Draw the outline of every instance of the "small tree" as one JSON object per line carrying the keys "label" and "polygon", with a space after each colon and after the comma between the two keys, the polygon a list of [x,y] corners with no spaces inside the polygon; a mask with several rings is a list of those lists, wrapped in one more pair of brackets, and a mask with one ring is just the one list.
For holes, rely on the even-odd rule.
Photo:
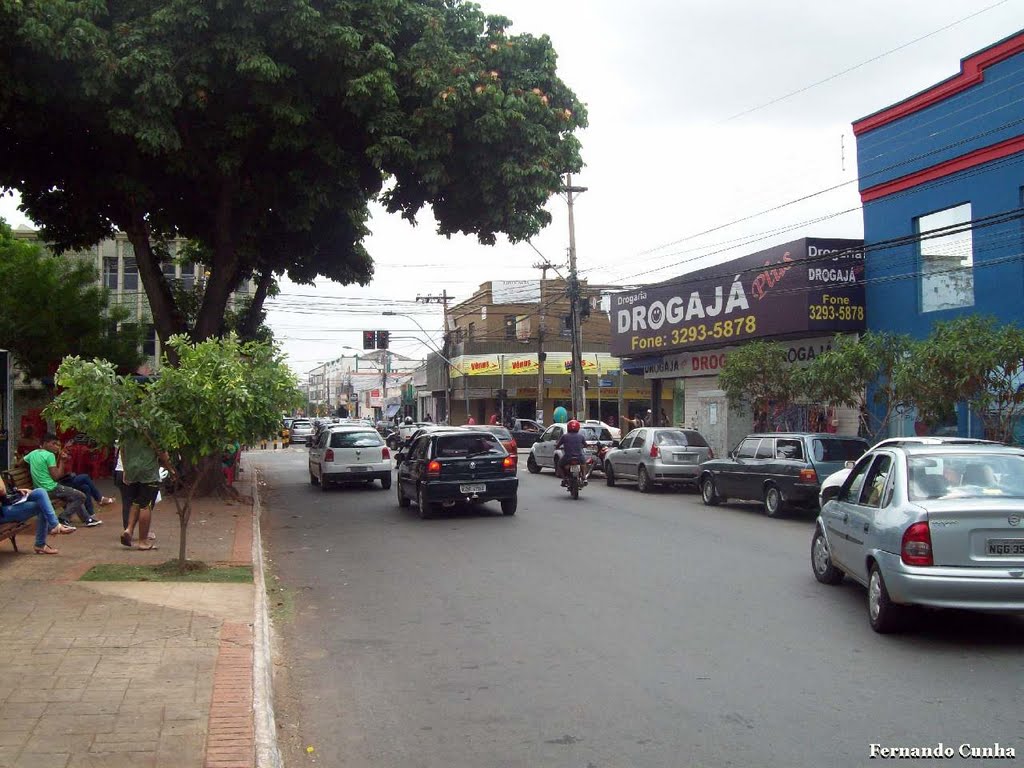
{"label": "small tree", "polygon": [[834,407],[842,406],[856,408],[860,414],[861,426],[864,433],[871,436],[881,436],[898,407],[906,404],[908,396],[900,385],[906,382],[898,374],[915,344],[908,335],[868,332],[861,337],[837,335],[830,349],[819,355],[805,368],[798,372],[796,388],[811,401]]}
{"label": "small tree", "polygon": [[132,371],[143,362],[140,326],[126,323],[130,315],[125,307],[109,305],[107,292],[97,286],[95,266],[84,261],[63,259],[48,255],[38,243],[16,239],[8,225],[0,218],[0,282],[6,295],[0,302],[0,348],[9,349],[28,378],[41,378],[52,374],[60,360],[69,354],[109,359],[123,371]]}
{"label": "small tree", "polygon": [[741,410],[750,407],[753,413],[755,429],[765,429],[774,424],[773,414],[785,411],[792,403],[794,395],[793,372],[781,345],[763,341],[753,341],[730,352],[724,363],[719,379],[720,386],[724,391],[730,406]]}
{"label": "small tree", "polygon": [[1009,443],[1013,441],[1015,427],[1024,407],[1024,330],[1013,324],[999,326],[994,318],[969,315],[936,324],[931,335],[912,354],[903,375],[903,386],[914,393],[913,400],[923,421],[934,422],[948,418],[954,413],[957,402],[965,402],[977,412],[982,421],[987,438]]}
{"label": "small tree", "polygon": [[[164,366],[158,379],[147,385],[140,385],[132,379],[116,375],[113,365],[101,360],[66,359],[57,371],[57,384],[64,389],[47,409],[47,416],[107,443],[116,437],[131,432],[143,434],[153,445],[169,451],[180,451],[186,464],[197,468],[205,462],[219,463],[227,440],[251,442],[276,430],[281,414],[300,403],[296,381],[278,353],[268,345],[256,342],[240,343],[235,335],[192,344],[183,336],[172,337],[169,345],[178,357],[178,367]],[[180,524],[179,567],[185,569],[188,526],[192,501],[205,475],[201,472],[188,472],[183,494],[173,494]]]}

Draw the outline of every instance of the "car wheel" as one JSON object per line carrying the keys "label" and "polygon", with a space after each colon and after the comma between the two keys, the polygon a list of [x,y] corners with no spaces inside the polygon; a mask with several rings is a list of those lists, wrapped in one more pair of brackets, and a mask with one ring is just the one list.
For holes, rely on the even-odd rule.
{"label": "car wheel", "polygon": [[311,470],[309,475],[310,479],[310,484],[314,486],[315,486],[319,485],[319,481],[314,474],[313,474]]}
{"label": "car wheel", "polygon": [[397,488],[397,495],[398,503],[401,508],[407,508],[411,505],[411,500],[405,495],[401,481],[396,484]]}
{"label": "car wheel", "polygon": [[606,484],[610,487],[614,487],[616,483],[613,467],[610,462],[606,462],[604,472],[605,472]]}
{"label": "car wheel", "polygon": [[508,516],[516,515],[517,507],[517,497],[513,497],[510,499],[502,499],[500,503],[503,515]]}
{"label": "car wheel", "polygon": [[419,511],[419,515],[421,519],[428,519],[431,515],[431,510],[430,506],[426,500],[426,496],[424,486],[420,485],[418,489],[417,498],[417,503]]}
{"label": "car wheel", "polygon": [[653,489],[653,484],[651,481],[646,469],[641,465],[638,470],[637,477],[637,488],[642,493],[650,493]]}
{"label": "car wheel", "polygon": [[390,474],[380,478],[381,486],[383,490],[389,490],[392,485],[392,478]]}
{"label": "car wheel", "polygon": [[707,506],[715,506],[719,504],[721,500],[717,493],[713,477],[709,474],[704,477],[700,483],[700,487],[703,503]]}
{"label": "car wheel", "polygon": [[764,497],[764,509],[767,516],[771,518],[776,518],[781,516],[784,511],[784,503],[781,492],[776,485],[768,485],[765,490]]}
{"label": "car wheel", "polygon": [[868,588],[868,612],[870,625],[874,631],[884,634],[900,631],[906,627],[909,611],[909,607],[896,604],[891,601],[881,573],[877,564],[873,564],[870,573]]}
{"label": "car wheel", "polygon": [[532,474],[537,474],[541,472],[541,468],[536,462],[532,453],[528,458],[527,463],[527,467],[528,471]]}
{"label": "car wheel", "polygon": [[816,526],[815,534],[812,539],[811,552],[811,560],[812,568],[815,578],[823,584],[838,585],[843,581],[844,576],[843,572],[832,564],[826,539],[820,528]]}

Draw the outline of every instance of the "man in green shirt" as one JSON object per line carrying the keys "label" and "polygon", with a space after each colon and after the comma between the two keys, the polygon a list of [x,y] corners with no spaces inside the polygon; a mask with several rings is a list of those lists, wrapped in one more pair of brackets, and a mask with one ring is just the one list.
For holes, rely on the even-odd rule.
{"label": "man in green shirt", "polygon": [[119,539],[124,546],[131,547],[136,524],[139,528],[139,542],[137,549],[145,551],[156,549],[149,536],[152,512],[160,485],[160,467],[162,463],[174,475],[173,467],[166,453],[158,450],[147,435],[132,433],[123,437],[120,442],[120,450],[123,469],[123,486],[124,502],[130,506],[128,524]]}
{"label": "man in green shirt", "polygon": [[89,514],[84,493],[74,488],[58,483],[58,480],[68,474],[70,470],[65,452],[61,451],[59,442],[54,434],[46,434],[43,440],[42,447],[27,454],[24,459],[29,466],[34,487],[44,489],[51,500],[61,500],[65,502],[65,517],[70,519],[77,515],[89,528],[98,525],[102,522]]}

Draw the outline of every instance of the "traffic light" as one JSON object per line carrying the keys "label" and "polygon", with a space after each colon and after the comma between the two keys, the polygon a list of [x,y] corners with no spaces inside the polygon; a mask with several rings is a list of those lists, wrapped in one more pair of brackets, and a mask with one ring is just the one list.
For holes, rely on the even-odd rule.
{"label": "traffic light", "polygon": [[389,331],[385,330],[380,330],[376,332],[376,349],[389,349]]}
{"label": "traffic light", "polygon": [[363,331],[363,350],[372,350],[377,348],[376,343],[376,332],[371,330],[372,331]]}

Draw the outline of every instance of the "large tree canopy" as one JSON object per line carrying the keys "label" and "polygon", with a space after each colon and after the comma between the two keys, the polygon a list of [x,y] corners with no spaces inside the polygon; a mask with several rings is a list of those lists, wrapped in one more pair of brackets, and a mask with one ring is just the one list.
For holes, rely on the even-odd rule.
{"label": "large tree canopy", "polygon": [[57,258],[45,253],[38,243],[16,239],[4,220],[0,219],[0,285],[4,294],[0,298],[0,347],[11,351],[22,372],[29,378],[42,378],[53,374],[62,358],[67,355],[98,356],[108,358],[121,373],[131,373],[145,360],[140,351],[142,327],[127,322],[133,313],[120,306],[108,306],[108,293],[96,285],[97,272],[94,265],[85,261]]}
{"label": "large tree canopy", "polygon": [[575,130],[586,125],[585,109],[556,75],[556,56],[547,36],[507,35],[510,21],[456,0],[135,0],[0,0],[0,186],[20,190],[25,211],[44,228],[44,237],[60,248],[90,244],[118,228],[129,234],[161,338],[186,329],[151,242],[177,234],[209,246],[209,277],[193,335],[201,339],[221,332],[228,295],[246,277],[285,273],[303,283],[321,275],[343,283],[368,282],[374,268],[364,245],[370,200],[411,220],[429,205],[443,235],[466,232],[489,244],[502,232],[515,241],[533,235],[550,220],[543,204],[560,186],[560,175],[582,166]]}

